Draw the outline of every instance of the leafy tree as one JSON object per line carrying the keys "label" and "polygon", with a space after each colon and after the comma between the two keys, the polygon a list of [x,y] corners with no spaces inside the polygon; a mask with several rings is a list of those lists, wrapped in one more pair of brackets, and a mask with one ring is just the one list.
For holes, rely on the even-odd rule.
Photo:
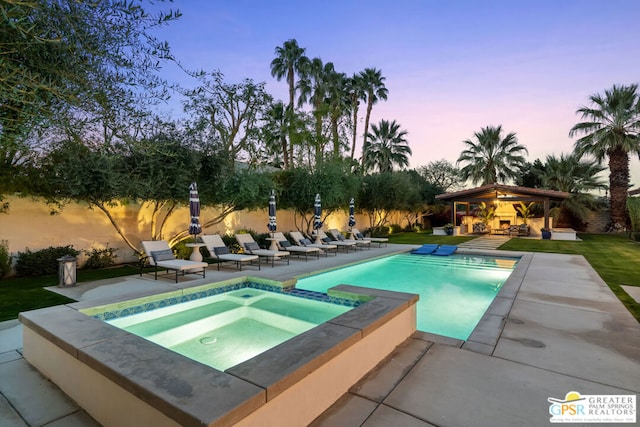
{"label": "leafy tree", "polygon": [[573,154],[569,155],[561,154],[559,158],[554,155],[547,156],[540,178],[545,188],[570,193],[570,197],[560,203],[558,216],[559,226],[571,224],[573,218],[583,222],[590,209],[601,206],[591,191],[605,189],[606,185],[600,180],[599,175],[605,168],[600,166],[595,161],[581,161],[577,155]]}
{"label": "leafy tree", "polygon": [[369,132],[369,126],[372,108],[379,100],[387,100],[388,90],[384,83],[385,77],[382,76],[382,71],[374,68],[367,68],[360,73],[364,87],[366,91],[367,108],[366,112],[365,121],[364,138],[362,150],[362,165],[367,164],[367,155]]}
{"label": "leafy tree", "polygon": [[278,200],[278,207],[285,209],[293,209],[295,213],[294,221],[298,230],[308,233],[312,231],[313,219],[313,210],[315,195],[320,193],[322,201],[323,220],[337,210],[347,208],[350,198],[356,194],[359,182],[356,176],[348,172],[348,164],[337,161],[324,163],[313,172],[303,168],[298,168],[278,173],[274,178],[282,192]]}
{"label": "leafy tree", "polygon": [[391,122],[382,119],[378,126],[372,125],[372,132],[368,135],[369,143],[365,152],[366,163],[364,163],[364,169],[368,171],[391,172],[395,166],[401,167],[407,167],[409,163],[408,157],[412,152],[405,137],[408,132],[400,129],[400,125],[395,120]]}
{"label": "leafy tree", "polygon": [[411,202],[416,200],[416,188],[412,186],[408,174],[396,172],[386,172],[367,175],[362,176],[362,183],[356,201],[358,208],[366,213],[369,219],[369,227],[372,231],[372,235],[380,235],[380,229],[388,223],[388,217],[391,212],[395,210],[407,210],[411,204]]}
{"label": "leafy tree", "polygon": [[629,153],[640,155],[640,100],[637,83],[626,86],[614,85],[611,89],[605,90],[604,95],[598,94],[590,96],[591,106],[579,108],[577,112],[584,121],[577,124],[570,130],[569,136],[584,135],[575,142],[574,150],[578,156],[591,155],[600,163],[608,156],[611,211],[611,227],[618,232],[626,228],[628,221],[628,214],[626,203],[629,184]]}
{"label": "leafy tree", "polygon": [[[306,49],[299,47],[296,39],[290,39],[275,49],[276,56],[271,63],[271,73],[279,82],[282,78],[286,78],[289,88],[289,95],[288,114],[291,119],[294,112],[294,103],[296,87],[295,76],[296,73],[301,74],[305,73],[309,63],[309,59],[304,54]],[[290,160],[293,156],[293,138],[291,132],[289,134],[289,142],[288,153],[286,149],[282,152],[284,168],[288,170]]]}
{"label": "leafy tree", "polygon": [[476,142],[469,140],[462,141],[467,148],[463,151],[458,159],[457,164],[466,164],[460,171],[463,180],[471,179],[474,185],[479,182],[484,185],[506,181],[508,179],[515,179],[519,175],[520,169],[525,163],[524,154],[528,154],[526,147],[518,143],[515,133],[509,133],[502,139],[502,126],[487,126],[474,134]]}
{"label": "leafy tree", "polygon": [[[119,117],[135,117],[156,101],[167,98],[167,83],[157,74],[164,60],[172,60],[169,46],[150,33],[180,17],[179,11],[172,11],[149,14],[140,2],[116,1],[103,2],[34,0],[28,1],[0,0],[0,93],[0,203],[4,194],[24,188],[33,177],[28,172],[41,153],[47,150],[42,133],[51,131],[53,125],[68,129],[74,129],[80,118],[90,119],[94,116],[104,116],[117,110]],[[0,211],[8,209],[8,203],[1,203]]]}
{"label": "leafy tree", "polygon": [[407,194],[403,204],[395,208],[403,213],[409,227],[415,226],[424,212],[430,209],[430,205],[436,203],[435,196],[442,193],[442,189],[438,186],[428,181],[415,170],[407,170],[394,173],[405,175],[409,186],[404,190]]}
{"label": "leafy tree", "polygon": [[264,91],[264,83],[255,84],[251,79],[245,79],[242,83],[234,84],[224,83],[222,73],[216,71],[199,75],[201,85],[187,94],[189,98],[185,105],[185,111],[191,113],[193,118],[190,125],[194,132],[206,135],[203,139],[219,143],[228,157],[231,164],[240,159],[240,155],[248,150],[249,145],[257,141],[259,132],[258,121],[261,120],[271,102],[271,96]]}
{"label": "leafy tree", "polygon": [[446,192],[452,189],[457,189],[461,182],[459,169],[454,166],[448,161],[442,158],[441,160],[429,162],[428,164],[417,169],[417,173],[425,179],[429,183],[439,188],[440,193]]}
{"label": "leafy tree", "polygon": [[73,113],[87,113],[103,109],[105,105],[111,105],[111,109],[129,111],[142,103],[166,98],[165,83],[157,74],[162,60],[172,59],[168,45],[152,35],[151,31],[179,17],[180,13],[171,11],[154,15],[148,14],[138,2],[118,1],[101,2],[45,0],[20,1],[2,0],[0,4],[0,46],[0,83],[0,145],[6,153],[11,151],[33,131],[51,121],[57,122]]}

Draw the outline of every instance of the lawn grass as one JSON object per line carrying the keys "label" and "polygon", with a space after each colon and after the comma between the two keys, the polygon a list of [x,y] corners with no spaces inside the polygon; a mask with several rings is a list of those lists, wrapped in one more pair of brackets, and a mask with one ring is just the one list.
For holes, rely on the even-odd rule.
{"label": "lawn grass", "polygon": [[[74,302],[73,300],[53,292],[48,291],[43,287],[56,286],[58,282],[58,276],[44,276],[46,277],[8,279],[0,281],[0,321],[16,319],[19,312]],[[119,267],[99,270],[78,271],[77,276],[77,281],[82,282],[98,280],[135,274],[139,272],[139,269],[129,266],[123,266]]]}

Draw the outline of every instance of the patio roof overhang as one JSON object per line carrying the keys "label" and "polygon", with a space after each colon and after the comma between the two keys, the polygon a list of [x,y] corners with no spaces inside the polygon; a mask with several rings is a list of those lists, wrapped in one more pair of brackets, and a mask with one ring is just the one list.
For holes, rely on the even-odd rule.
{"label": "patio roof overhang", "polygon": [[436,196],[436,199],[452,203],[452,219],[455,220],[455,203],[467,204],[498,201],[503,202],[535,202],[544,204],[544,226],[548,228],[549,224],[549,206],[551,201],[561,201],[570,197],[570,193],[552,190],[515,186],[494,183],[474,188],[441,194]]}

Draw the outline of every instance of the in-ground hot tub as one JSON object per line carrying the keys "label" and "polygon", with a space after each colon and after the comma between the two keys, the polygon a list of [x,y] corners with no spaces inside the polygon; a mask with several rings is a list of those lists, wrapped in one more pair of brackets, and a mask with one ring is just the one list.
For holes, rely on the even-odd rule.
{"label": "in-ground hot tub", "polygon": [[285,294],[247,287],[240,289],[132,314],[130,310],[120,310],[116,313],[100,313],[99,319],[113,317],[108,323],[204,364],[222,371],[245,361],[312,328],[352,309],[358,301],[343,299],[340,304],[300,297],[296,298]]}
{"label": "in-ground hot tub", "polygon": [[[276,282],[250,278],[235,280],[97,307],[79,303],[22,313],[20,319],[24,325],[24,357],[103,425],[206,426],[235,424],[242,425],[304,425],[313,420],[416,330],[415,295],[340,285],[330,290],[327,295],[293,289],[289,292]],[[288,295],[288,298],[308,297],[341,304],[351,302],[355,307],[243,362],[222,371],[205,365],[96,318],[101,314],[120,311],[143,312],[147,308],[173,305],[174,301],[190,301],[225,292],[256,288]]]}

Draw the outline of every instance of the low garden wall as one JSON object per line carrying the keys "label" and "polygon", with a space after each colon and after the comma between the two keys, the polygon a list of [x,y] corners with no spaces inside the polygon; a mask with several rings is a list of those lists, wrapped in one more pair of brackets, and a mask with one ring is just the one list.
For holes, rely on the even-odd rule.
{"label": "low garden wall", "polygon": [[[0,241],[7,241],[10,254],[15,255],[28,249],[35,251],[53,246],[64,246],[71,245],[77,250],[103,249],[107,247],[116,248],[117,262],[135,262],[138,258],[135,252],[128,247],[104,213],[96,209],[92,210],[84,203],[70,203],[59,214],[52,214],[51,209],[46,203],[30,198],[7,197],[10,207],[8,214],[0,214]],[[118,223],[126,232],[127,237],[137,246],[141,241],[151,239],[151,209],[145,205],[132,203],[113,207],[110,211]],[[249,229],[259,232],[267,232],[268,213],[266,203],[264,210],[233,212],[221,223],[203,230],[203,234],[231,234],[240,229]],[[168,220],[164,230],[166,239],[187,228],[190,220],[188,206],[177,210]],[[293,211],[278,210],[277,215],[278,230],[287,231],[296,230]],[[335,212],[325,221],[325,228],[347,229],[348,219],[348,212]],[[201,224],[214,217],[219,213],[216,209],[203,208],[201,212]],[[356,215],[357,224],[361,230],[368,228],[369,221],[367,215]],[[81,255],[78,260],[80,265],[84,263]]]}

